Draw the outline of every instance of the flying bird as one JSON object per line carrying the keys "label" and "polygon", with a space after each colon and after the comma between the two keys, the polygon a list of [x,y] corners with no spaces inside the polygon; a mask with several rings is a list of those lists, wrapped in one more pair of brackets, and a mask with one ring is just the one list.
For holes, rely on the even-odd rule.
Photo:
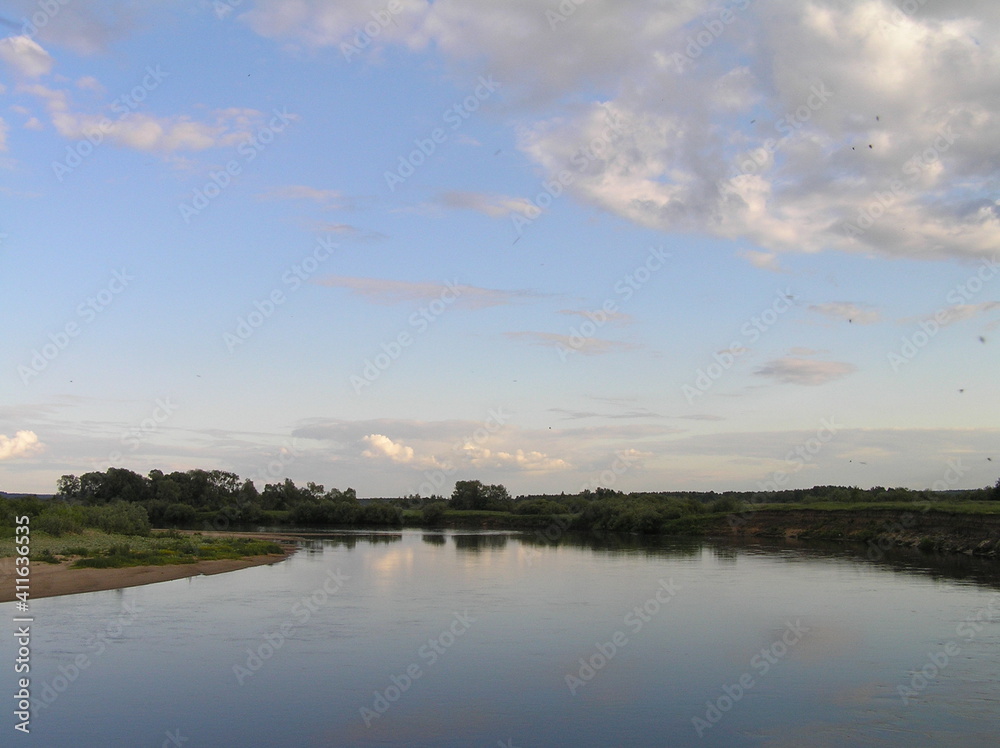
{"label": "flying bird", "polygon": [[980,342],[985,344],[986,340],[983,336],[979,336],[978,339]]}

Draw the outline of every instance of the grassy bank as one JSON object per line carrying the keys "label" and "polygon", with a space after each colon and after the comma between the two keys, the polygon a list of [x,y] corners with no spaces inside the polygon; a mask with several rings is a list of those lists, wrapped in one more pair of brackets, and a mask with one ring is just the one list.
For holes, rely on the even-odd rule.
{"label": "grassy bank", "polygon": [[[227,559],[239,559],[255,556],[284,553],[282,547],[273,541],[239,537],[206,537],[199,533],[183,534],[171,531],[144,535],[129,535],[86,529],[79,533],[56,536],[43,532],[31,532],[30,559],[34,562],[60,563],[69,560],[74,568],[120,568],[134,566],[178,564],[188,564],[204,561]],[[0,541],[0,557],[16,555],[14,538],[5,538]]]}

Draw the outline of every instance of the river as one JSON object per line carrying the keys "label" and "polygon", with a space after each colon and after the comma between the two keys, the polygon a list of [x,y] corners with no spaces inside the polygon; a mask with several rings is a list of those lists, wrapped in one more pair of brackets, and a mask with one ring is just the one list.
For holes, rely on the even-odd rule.
{"label": "river", "polygon": [[[963,557],[942,558],[901,550],[868,560],[862,548],[797,544],[745,544],[629,538],[536,540],[531,534],[406,531],[391,533],[339,533],[311,540],[296,555],[278,564],[133,588],[32,601],[31,690],[34,701],[30,737],[15,734],[19,745],[84,748],[312,746],[769,746],[995,746],[1000,718],[1000,564]],[[11,665],[3,665],[5,693],[17,690]],[[8,622],[17,615],[8,602],[2,606]]]}

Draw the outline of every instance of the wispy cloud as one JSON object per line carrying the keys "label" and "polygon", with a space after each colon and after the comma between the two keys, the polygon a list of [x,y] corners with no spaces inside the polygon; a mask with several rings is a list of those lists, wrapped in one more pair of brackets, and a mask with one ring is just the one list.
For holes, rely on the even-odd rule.
{"label": "wispy cloud", "polygon": [[485,193],[461,191],[449,191],[438,196],[437,203],[446,208],[470,210],[482,213],[493,218],[509,217],[512,213],[517,213],[523,216],[529,216],[538,211],[528,199]]}
{"label": "wispy cloud", "polygon": [[881,317],[880,312],[875,308],[869,305],[849,302],[830,302],[821,304],[810,305],[808,310],[833,318],[845,320],[851,323],[865,325],[874,324],[880,321]]}
{"label": "wispy cloud", "polygon": [[585,310],[576,310],[564,309],[559,311],[560,314],[576,316],[591,320],[599,319],[605,322],[616,323],[622,325],[627,325],[632,323],[634,319],[632,315],[619,311],[613,311],[597,310],[593,311]]}
{"label": "wispy cloud", "polygon": [[340,209],[346,207],[346,200],[343,194],[337,190],[316,188],[304,185],[286,185],[258,195],[259,200],[306,200],[314,202],[327,210]]}
{"label": "wispy cloud", "polygon": [[[185,115],[158,117],[139,111],[130,112],[127,116],[110,117],[105,114],[92,114],[73,111],[70,95],[65,91],[36,84],[21,86],[18,90],[41,98],[45,103],[53,125],[60,135],[71,140],[83,139],[100,131],[108,141],[122,147],[143,151],[156,151],[167,153],[180,150],[197,151],[218,147],[236,146],[247,141],[251,134],[267,119],[263,113],[254,109],[230,108],[215,110],[210,121],[195,121]],[[288,115],[289,119],[295,120],[297,115]]]}
{"label": "wispy cloud", "polygon": [[599,355],[634,349],[638,347],[633,344],[593,337],[576,337],[568,335],[530,331],[512,331],[504,333],[505,337],[514,340],[523,340],[538,345],[551,347],[562,346],[569,350],[586,355]]}
{"label": "wispy cloud", "polygon": [[737,254],[755,267],[777,273],[782,273],[787,272],[781,265],[776,254],[771,252],[766,252],[754,250],[741,250]]}
{"label": "wispy cloud", "polygon": [[537,296],[536,292],[525,290],[499,290],[460,284],[455,281],[435,282],[419,282],[343,276],[327,276],[316,281],[319,285],[350,290],[355,294],[378,304],[389,305],[425,300],[445,296],[451,299],[450,304],[454,308],[477,309],[506,305]]}
{"label": "wispy cloud", "polygon": [[645,408],[638,408],[623,412],[615,413],[602,413],[594,411],[575,411],[562,408],[550,408],[549,411],[555,413],[560,414],[563,419],[568,420],[595,418],[620,419],[657,418],[661,417],[661,415]]}
{"label": "wispy cloud", "polygon": [[850,363],[840,362],[828,362],[797,358],[783,358],[770,361],[756,371],[756,375],[770,378],[782,383],[805,385],[819,385],[845,377],[855,371],[856,367]]}

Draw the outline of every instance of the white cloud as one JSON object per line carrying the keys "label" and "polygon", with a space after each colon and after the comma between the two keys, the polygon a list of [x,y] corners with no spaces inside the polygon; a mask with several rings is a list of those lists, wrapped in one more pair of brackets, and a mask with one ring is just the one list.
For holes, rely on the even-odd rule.
{"label": "white cloud", "polygon": [[461,447],[460,454],[464,461],[477,468],[511,468],[523,471],[544,471],[568,469],[570,465],[563,459],[551,457],[541,451],[517,449],[511,451],[495,450],[485,447],[476,445],[470,442],[465,444]]}
{"label": "white cloud", "polygon": [[[667,7],[652,0],[584,3],[555,28],[535,0],[509,0],[473,5],[457,0],[409,0],[403,14],[373,42],[441,50],[461,79],[488,72],[503,84],[507,104],[516,101],[537,119],[523,125],[520,148],[550,176],[566,168],[575,176],[567,190],[577,198],[640,225],[666,231],[692,231],[753,241],[762,251],[744,256],[759,267],[777,269],[775,253],[835,250],[920,258],[977,257],[993,252],[1000,241],[1000,208],[991,196],[996,170],[993,145],[1000,139],[1000,5],[977,2],[924,6],[910,15],[885,0],[776,0],[740,9],[704,49],[690,41],[706,22],[720,23],[718,3],[696,0]],[[259,34],[319,45],[339,44],[353,34],[379,7],[377,0],[355,0],[332,6],[319,0],[263,1],[244,17]],[[616,115],[622,126],[608,134],[608,114]],[[598,153],[586,149],[602,138]]]}
{"label": "white cloud", "polygon": [[[893,25],[894,5],[875,0],[844,4],[826,0],[785,0],[756,5],[724,31],[710,50],[679,72],[669,56],[661,64],[625,70],[620,63],[621,84],[605,102],[527,127],[522,148],[550,174],[572,166],[572,156],[599,133],[609,110],[621,117],[622,129],[580,170],[570,189],[576,196],[641,225],[668,231],[696,230],[724,237],[750,239],[767,252],[839,250],[925,258],[984,256],[1000,242],[1000,211],[990,196],[996,168],[991,148],[1000,136],[1000,96],[985,81],[1000,78],[998,11],[983,4],[953,8],[954,18],[909,17]],[[744,112],[733,112],[729,96],[715,95],[736,69],[726,64],[738,54],[750,55],[749,65],[739,68],[741,90],[751,89],[758,114],[754,125]],[[676,35],[666,34],[660,41],[667,50],[684,50]],[[865,225],[863,232],[848,232],[847,223]]]}
{"label": "white cloud", "polygon": [[13,69],[25,77],[36,78],[49,73],[54,65],[54,61],[47,51],[43,48],[29,36],[22,35],[4,38],[0,42],[0,58]]}
{"label": "white cloud", "polygon": [[198,151],[216,147],[236,146],[246,141],[266,119],[264,114],[254,109],[230,108],[214,110],[211,121],[203,122],[195,121],[184,115],[160,117],[138,111],[129,112],[123,115],[89,114],[73,111],[69,94],[65,91],[36,84],[19,88],[42,99],[45,103],[54,127],[60,135],[71,140],[80,140],[99,132],[105,140],[121,147],[166,153],[181,150]]}
{"label": "white cloud", "polygon": [[353,42],[353,38],[367,24],[377,24],[379,32],[369,37],[364,51],[359,48],[358,55],[391,40],[400,41],[406,38],[429,5],[425,0],[398,0],[393,6],[401,8],[399,13],[387,13],[387,0],[339,0],[335,3],[318,0],[257,0],[253,9],[243,14],[240,19],[262,36],[281,39],[296,38],[311,46],[325,46]]}
{"label": "white cloud", "polygon": [[445,465],[434,456],[422,457],[417,456],[413,448],[395,441],[383,434],[370,434],[361,439],[369,447],[362,452],[363,457],[370,459],[387,459],[393,463],[422,469],[435,468],[440,468]]}
{"label": "white cloud", "polygon": [[394,462],[405,464],[413,462],[414,458],[414,450],[410,447],[393,442],[389,437],[381,434],[371,434],[364,437],[362,441],[368,444],[370,448],[363,451],[363,456],[370,458],[387,457]]}
{"label": "white cloud", "polygon": [[12,438],[0,433],[0,460],[5,460],[13,458],[32,454],[43,450],[44,446],[39,440],[38,436],[32,431],[26,430],[20,430]]}
{"label": "white cloud", "polygon": [[5,121],[0,117],[0,152],[7,151],[7,136],[9,129],[9,127]]}

